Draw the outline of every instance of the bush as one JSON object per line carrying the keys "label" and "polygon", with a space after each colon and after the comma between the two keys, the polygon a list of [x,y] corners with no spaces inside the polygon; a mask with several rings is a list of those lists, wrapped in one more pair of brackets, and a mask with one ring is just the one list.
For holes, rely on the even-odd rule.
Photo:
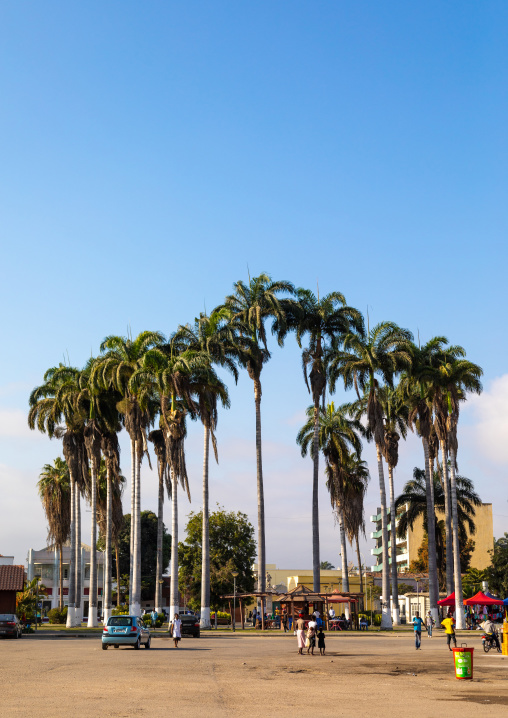
{"label": "bush", "polygon": [[128,615],[129,613],[129,607],[126,605],[121,605],[112,609],[111,615],[116,615],[114,616],[123,615]]}
{"label": "bush", "polygon": [[[147,626],[152,627],[152,618],[151,613],[146,613],[141,617],[143,621]],[[163,613],[158,613],[158,615],[155,624],[155,628],[161,627],[165,621],[165,617]]]}
{"label": "bush", "polygon": [[49,624],[65,624],[67,617],[67,606],[64,606],[62,611],[58,608],[52,608],[48,613]]}
{"label": "bush", "polygon": [[[231,621],[231,614],[226,612],[218,611],[217,614],[217,625],[228,625]],[[210,613],[210,619],[213,624],[215,621],[215,612]]]}
{"label": "bush", "polygon": [[376,626],[381,626],[381,614],[374,614],[373,621],[373,625]]}

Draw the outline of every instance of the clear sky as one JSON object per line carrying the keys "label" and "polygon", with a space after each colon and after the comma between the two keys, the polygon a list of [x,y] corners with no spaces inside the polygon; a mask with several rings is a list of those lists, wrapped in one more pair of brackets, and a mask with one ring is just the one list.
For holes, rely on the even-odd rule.
{"label": "clear sky", "polygon": [[[420,2],[331,1],[186,2],[31,2],[7,0],[0,5],[0,194],[2,372],[0,378],[0,552],[24,561],[28,547],[43,547],[47,530],[35,487],[41,466],[59,454],[60,446],[26,429],[27,397],[47,368],[68,357],[73,365],[82,365],[106,335],[153,329],[169,332],[219,303],[237,280],[262,271],[323,292],[340,290],[374,322],[389,319],[409,328],[423,340],[440,333],[465,347],[469,357],[485,369],[485,393],[464,411],[459,454],[460,471],[473,479],[484,501],[495,501],[495,535],[508,531],[506,476],[508,465],[508,344],[505,330],[508,209],[508,4],[501,0]],[[263,427],[267,513],[267,561],[282,566],[311,567],[311,464],[300,458],[294,439],[309,400],[294,339],[282,351],[276,348],[263,376]],[[231,387],[232,409],[219,420],[220,465],[211,470],[211,500],[256,517],[253,390],[249,378],[242,375],[237,388]],[[200,508],[201,428],[190,426],[188,448],[193,503],[182,502],[181,516]],[[323,483],[320,499],[322,559],[338,563],[339,541]],[[419,443],[414,438],[401,448],[396,491],[421,461]],[[143,508],[156,509],[156,476],[143,468]],[[366,518],[379,504],[373,464]],[[122,452],[122,469],[129,475],[128,451]],[[367,562],[372,543],[362,546]]]}

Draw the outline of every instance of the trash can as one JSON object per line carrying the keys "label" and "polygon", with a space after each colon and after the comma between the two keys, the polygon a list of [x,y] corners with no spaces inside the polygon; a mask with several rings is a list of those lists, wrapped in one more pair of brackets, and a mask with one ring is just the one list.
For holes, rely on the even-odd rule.
{"label": "trash can", "polygon": [[473,676],[473,656],[474,648],[468,648],[466,644],[462,644],[460,648],[453,648],[453,653],[455,669],[455,675],[457,679],[461,679],[472,680]]}

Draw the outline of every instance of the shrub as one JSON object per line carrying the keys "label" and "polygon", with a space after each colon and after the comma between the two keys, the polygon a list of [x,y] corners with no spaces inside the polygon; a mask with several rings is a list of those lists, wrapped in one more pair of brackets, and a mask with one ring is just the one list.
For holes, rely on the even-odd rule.
{"label": "shrub", "polygon": [[62,624],[66,623],[67,615],[67,606],[65,606],[62,611],[58,608],[52,608],[48,613],[49,624]]}
{"label": "shrub", "polygon": [[[147,626],[152,627],[152,618],[151,613],[146,613],[141,617],[143,621]],[[155,624],[155,628],[162,626],[166,619],[163,613],[158,613],[158,615]]]}
{"label": "shrub", "polygon": [[112,609],[111,615],[116,615],[114,616],[123,615],[128,615],[129,613],[129,607],[126,605],[121,605]]}
{"label": "shrub", "polygon": [[381,626],[381,614],[374,614],[373,621],[373,625],[376,626]]}

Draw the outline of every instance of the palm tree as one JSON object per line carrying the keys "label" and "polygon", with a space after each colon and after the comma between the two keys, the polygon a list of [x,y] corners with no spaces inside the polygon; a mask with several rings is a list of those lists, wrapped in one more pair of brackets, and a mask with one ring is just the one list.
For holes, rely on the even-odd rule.
{"label": "palm tree", "polygon": [[[219,399],[224,407],[229,407],[229,399],[226,386],[212,371],[204,370],[201,385],[198,391],[199,415],[204,427],[202,537],[202,564],[200,624],[201,629],[210,629],[210,557],[209,534],[209,447],[211,438],[217,464],[218,457],[215,433],[218,418],[217,403]],[[202,313],[191,328],[191,325],[180,326],[173,339],[174,343],[181,342],[182,348],[197,352],[209,357],[209,362],[229,370],[237,382],[238,374],[235,362],[238,358],[240,352],[232,326],[229,322],[229,312],[223,309],[212,313],[210,317]]]}
{"label": "palm tree", "polygon": [[[248,284],[238,280],[234,285],[234,293],[226,297],[223,305],[215,311],[224,308],[228,311],[238,339],[237,343],[241,350],[239,361],[240,365],[245,368],[253,382],[256,423],[256,453],[258,520],[258,581],[257,590],[264,593],[266,588],[265,528],[263,470],[262,463],[261,418],[261,371],[271,356],[268,350],[265,323],[268,318],[272,318],[277,324],[280,333],[279,344],[282,344],[282,338],[285,328],[285,316],[290,300],[281,298],[280,294],[291,295],[295,292],[293,285],[287,281],[274,281],[266,274],[262,273],[257,277],[250,279]],[[262,599],[262,623],[264,628],[264,603]]]}
{"label": "palm tree", "polygon": [[[313,565],[313,591],[320,592],[319,512],[318,505],[319,467],[319,405],[324,396],[327,384],[326,355],[332,343],[340,343],[349,331],[354,330],[363,335],[363,319],[359,311],[346,305],[345,297],[339,292],[333,292],[321,298],[309,290],[299,288],[297,292],[297,306],[289,308],[285,331],[295,330],[298,347],[302,348],[302,339],[308,336],[308,346],[302,351],[302,360],[304,377],[307,388],[313,399],[314,439],[313,457],[312,508]],[[284,328],[275,325],[279,335],[284,333]]]}
{"label": "palm tree", "polygon": [[106,521],[105,544],[104,589],[103,604],[104,624],[105,626],[111,614],[112,606],[112,540],[114,484],[118,482],[118,478],[120,475],[119,459],[120,451],[116,432],[104,432],[101,441],[101,449],[103,454],[106,467]]}
{"label": "palm tree", "polygon": [[[434,487],[432,478],[434,474],[434,464],[436,456],[436,442],[437,438],[432,422],[432,392],[428,379],[438,361],[441,351],[448,342],[445,337],[435,337],[422,346],[411,345],[412,361],[409,370],[402,375],[400,383],[400,388],[405,397],[409,410],[408,419],[409,427],[421,436],[424,454],[426,485],[428,528],[429,584],[429,600],[431,612],[434,620],[438,621],[438,610],[439,590],[434,499]],[[448,595],[452,590],[452,562],[447,563]],[[451,543],[449,543],[449,556],[451,552]]]}
{"label": "palm tree", "polygon": [[450,495],[453,541],[454,582],[457,622],[457,628],[465,628],[465,620],[462,608],[463,604],[457,502],[456,457],[458,448],[457,429],[460,406],[460,401],[465,400],[466,393],[472,391],[479,394],[482,390],[480,379],[483,372],[479,366],[465,359],[465,352],[462,347],[454,346],[447,349],[434,376],[433,386],[434,390],[433,401],[435,416],[435,428],[440,442],[443,472],[443,484],[448,487],[447,449],[450,455]]}
{"label": "palm tree", "polygon": [[148,412],[141,409],[139,396],[130,390],[129,383],[132,376],[140,368],[144,356],[150,349],[163,343],[164,337],[159,332],[143,331],[134,339],[117,336],[107,336],[100,346],[103,356],[97,359],[92,370],[91,385],[108,389],[113,388],[121,394],[123,398],[117,408],[124,417],[124,424],[130,438],[131,448],[131,490],[130,575],[130,612],[135,615],[141,615],[141,575],[140,472],[142,458],[145,452],[149,460],[146,433],[146,429],[150,422],[151,418]]}
{"label": "palm tree", "polygon": [[[343,406],[336,409],[333,401],[324,409],[318,409],[318,438],[317,451],[322,450],[327,464],[326,470],[328,477],[327,485],[329,489],[332,507],[338,516],[341,544],[342,568],[342,587],[344,591],[349,591],[344,519],[344,507],[346,472],[346,466],[352,450],[359,456],[361,449],[359,434],[363,433],[363,428],[358,421],[349,418]],[[315,435],[315,406],[310,406],[307,410],[307,421],[297,435],[297,442],[301,449],[302,456],[306,456],[309,449],[313,459],[316,450]]]}
{"label": "palm tree", "polygon": [[360,593],[363,593],[363,580],[361,556],[359,545],[359,537],[361,532],[365,538],[364,499],[370,477],[366,462],[354,454],[350,454],[344,466],[344,522],[346,534],[351,545],[355,544],[359,570],[360,588]]}
{"label": "palm tree", "polygon": [[392,618],[394,625],[400,625],[398,594],[398,577],[396,539],[396,520],[394,482],[394,470],[398,463],[398,457],[399,453],[398,446],[400,438],[405,439],[407,435],[408,415],[408,407],[401,392],[386,385],[380,388],[378,394],[382,406],[384,418],[384,446],[384,457],[388,466],[390,498],[391,559],[391,576]]}
{"label": "palm tree", "polygon": [[[381,629],[391,629],[388,539],[388,530],[385,486],[383,464],[383,456],[385,449],[385,436],[383,411],[379,396],[378,375],[389,386],[393,386],[393,376],[406,366],[410,365],[411,357],[409,350],[409,343],[412,339],[412,334],[390,322],[383,322],[376,326],[365,335],[359,332],[349,332],[344,339],[342,350],[336,349],[330,358],[330,384],[332,391],[338,378],[342,378],[346,389],[355,388],[358,396],[356,419],[365,414],[367,418],[367,428],[376,445],[381,507],[383,563],[382,568],[382,614]],[[363,402],[360,391],[366,395]]]}
{"label": "palm tree", "polygon": [[59,608],[63,611],[63,544],[69,539],[71,517],[70,508],[70,479],[67,464],[58,456],[52,464],[44,464],[38,483],[39,493],[48,523],[48,541],[54,542],[59,551]]}
{"label": "palm tree", "polygon": [[[79,520],[80,512],[79,500],[81,491],[85,484],[88,471],[86,463],[86,452],[84,442],[84,416],[77,406],[75,392],[70,390],[68,384],[69,380],[73,384],[77,370],[61,365],[46,371],[43,384],[32,391],[29,400],[28,425],[32,430],[36,428],[43,433],[47,433],[50,438],[62,438],[64,458],[69,468],[71,513],[70,534],[71,551],[69,581],[67,626],[72,627],[81,623],[80,611],[81,589],[81,568],[80,553],[81,549]],[[59,426],[61,421],[65,421],[65,426]]]}
{"label": "palm tree", "polygon": [[[117,600],[117,606],[120,606],[120,575],[119,552],[119,537],[124,525],[124,520],[122,500],[122,496],[126,480],[124,476],[119,473],[115,475],[111,474],[110,501],[111,505],[110,528],[108,526],[108,497],[107,464],[103,458],[98,469],[97,492],[97,520],[101,537],[105,540],[109,530],[111,534],[111,544],[115,549]],[[104,569],[104,587],[106,586],[106,573]],[[97,596],[95,596],[95,611],[97,606]],[[112,449],[116,452],[114,439]],[[94,591],[97,595],[97,585]]]}
{"label": "palm tree", "polygon": [[162,577],[163,567],[162,563],[163,549],[163,515],[164,493],[164,485],[169,498],[171,498],[171,479],[169,469],[166,458],[166,444],[163,431],[159,429],[150,432],[148,439],[154,444],[154,451],[157,457],[158,465],[159,484],[158,491],[158,517],[157,540],[156,579],[156,589],[154,606],[157,613],[162,613]]}
{"label": "palm tree", "polygon": [[[399,513],[399,521],[397,531],[399,537],[404,538],[407,534],[408,530],[413,528],[419,517],[423,517],[424,528],[430,541],[431,522],[429,524],[427,479],[425,470],[415,467],[413,471],[413,478],[404,485],[402,494],[396,499],[396,509]],[[457,476],[457,510],[459,541],[462,546],[466,544],[468,536],[476,534],[476,528],[474,520],[476,507],[481,506],[481,499],[475,491],[473,483],[468,477]],[[451,557],[442,541],[441,534],[444,529],[444,521],[435,521],[434,528],[434,537],[438,562],[442,572],[445,576],[444,565]],[[433,484],[435,508],[444,515],[446,510],[445,490],[441,482],[441,471],[433,471]]]}

